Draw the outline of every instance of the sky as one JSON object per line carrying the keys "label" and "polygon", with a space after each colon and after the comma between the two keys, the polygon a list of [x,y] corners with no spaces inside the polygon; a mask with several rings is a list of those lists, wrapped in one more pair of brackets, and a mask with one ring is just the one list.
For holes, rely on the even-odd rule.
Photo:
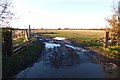
{"label": "sky", "polygon": [[31,25],[31,28],[45,28],[43,29],[49,28],[53,29],[62,28],[104,28],[109,25],[108,24],[105,20],[105,16],[106,17],[112,14],[112,9],[111,7],[113,0],[12,0],[13,10],[15,14],[16,19],[12,21],[11,26],[17,28],[28,28],[28,25]]}

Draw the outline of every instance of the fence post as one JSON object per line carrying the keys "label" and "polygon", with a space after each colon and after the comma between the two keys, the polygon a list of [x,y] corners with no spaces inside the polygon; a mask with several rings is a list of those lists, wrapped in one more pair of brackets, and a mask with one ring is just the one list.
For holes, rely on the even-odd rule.
{"label": "fence post", "polygon": [[3,40],[5,41],[2,41],[2,49],[3,53],[7,55],[8,56],[12,56],[12,48],[13,50],[12,41],[12,28],[5,28],[2,30]]}
{"label": "fence post", "polygon": [[105,50],[108,46],[108,42],[109,36],[109,32],[106,31],[105,34],[104,43],[103,43]]}
{"label": "fence post", "polygon": [[31,36],[31,28],[29,24],[29,39]]}

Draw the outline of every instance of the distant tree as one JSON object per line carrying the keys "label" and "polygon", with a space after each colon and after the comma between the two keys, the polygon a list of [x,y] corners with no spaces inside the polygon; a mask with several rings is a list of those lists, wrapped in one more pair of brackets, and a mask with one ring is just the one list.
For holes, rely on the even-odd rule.
{"label": "distant tree", "polygon": [[58,30],[61,30],[61,28],[58,28]]}
{"label": "distant tree", "polygon": [[41,30],[44,30],[44,28],[41,28]]}
{"label": "distant tree", "polygon": [[118,18],[118,5],[117,7],[113,1],[112,9],[113,11],[113,15],[109,17],[105,18],[107,22],[108,22],[111,27],[111,35],[112,41],[117,43],[118,47],[120,44],[120,20]]}
{"label": "distant tree", "polygon": [[11,10],[13,7],[11,5],[12,2],[9,0],[0,0],[0,27],[4,27],[2,26],[6,27],[7,26],[8,27],[10,22],[13,17],[14,14],[13,14]]}

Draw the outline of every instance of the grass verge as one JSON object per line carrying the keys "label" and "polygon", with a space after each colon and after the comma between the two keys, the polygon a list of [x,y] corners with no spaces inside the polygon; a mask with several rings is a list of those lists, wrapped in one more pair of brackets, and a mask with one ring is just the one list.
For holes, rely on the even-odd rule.
{"label": "grass verge", "polygon": [[2,67],[3,65],[2,70],[2,74],[3,78],[7,78],[12,76],[16,74],[20,71],[30,66],[32,66],[32,65],[39,57],[44,47],[44,46],[43,42],[37,40],[37,41],[33,43],[25,49],[20,52],[16,55],[12,57],[8,57],[4,55],[2,55]]}

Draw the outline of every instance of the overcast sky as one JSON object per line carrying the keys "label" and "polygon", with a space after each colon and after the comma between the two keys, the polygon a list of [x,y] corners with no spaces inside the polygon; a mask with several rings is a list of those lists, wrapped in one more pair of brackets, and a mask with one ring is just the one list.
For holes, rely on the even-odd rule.
{"label": "overcast sky", "polygon": [[14,12],[16,13],[16,17],[18,17],[18,19],[14,20],[11,25],[13,27],[29,28],[28,27],[28,25],[31,25],[32,28],[101,28],[106,26],[107,24],[107,23],[104,18],[112,14],[112,9],[111,7],[113,0],[13,0]]}

